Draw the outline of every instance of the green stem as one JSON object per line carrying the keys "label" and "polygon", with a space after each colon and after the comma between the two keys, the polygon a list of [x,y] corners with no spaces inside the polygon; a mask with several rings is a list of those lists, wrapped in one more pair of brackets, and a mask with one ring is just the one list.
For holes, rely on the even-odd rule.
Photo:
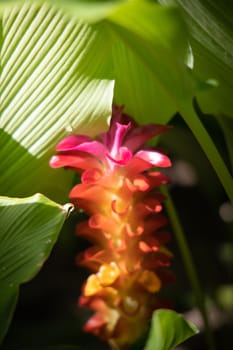
{"label": "green stem", "polygon": [[181,107],[180,113],[183,118],[200,144],[207,157],[215,170],[228,196],[233,204],[233,181],[232,177],[220,155],[213,141],[204,127],[199,118],[193,107],[192,103],[190,101]]}
{"label": "green stem", "polygon": [[197,274],[187,241],[181,224],[174,205],[172,200],[166,187],[162,185],[161,190],[166,197],[165,205],[168,213],[175,236],[177,241],[184,264],[189,280],[195,296],[196,302],[198,306],[202,316],[205,328],[206,341],[210,350],[214,350],[216,349],[212,333],[210,328],[206,310],[204,298],[198,278]]}

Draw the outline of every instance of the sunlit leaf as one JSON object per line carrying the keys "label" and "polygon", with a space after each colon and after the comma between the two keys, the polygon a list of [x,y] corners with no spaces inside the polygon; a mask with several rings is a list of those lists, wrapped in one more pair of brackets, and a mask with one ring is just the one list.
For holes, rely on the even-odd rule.
{"label": "sunlit leaf", "polygon": [[23,199],[4,197],[0,197],[0,215],[1,219],[0,224],[0,300],[0,341],[4,335],[11,319],[16,302],[19,285],[30,280],[41,268],[51,252],[70,207],[69,205],[62,207],[51,201],[41,195],[37,194],[32,197]]}
{"label": "sunlit leaf", "polygon": [[[62,171],[55,172],[49,169],[48,162],[57,142],[71,131],[93,135],[97,134],[105,129],[107,125],[107,119],[111,112],[113,88],[113,82],[101,79],[101,55],[95,60],[89,53],[95,39],[96,34],[88,25],[64,15],[62,11],[56,10],[47,3],[41,6],[26,4],[3,11],[2,19],[3,41],[1,52],[1,118],[0,122],[1,132],[1,173],[0,186],[3,194],[13,196],[25,196],[39,191],[45,193],[55,199],[63,198],[67,195],[70,184],[70,177]],[[56,181],[58,175],[60,180]]]}
{"label": "sunlit leaf", "polygon": [[148,339],[144,350],[170,350],[186,340],[197,333],[198,333],[196,326],[186,321],[182,315],[170,310],[165,310],[161,309],[154,312],[153,316],[152,323]]}
{"label": "sunlit leaf", "polygon": [[98,38],[96,43],[95,58],[104,53],[103,57],[105,64],[103,71],[107,78],[112,77],[116,82],[114,97],[115,103],[126,105],[126,110],[142,123],[149,121],[167,123],[179,108],[181,102],[191,96],[195,87],[196,81],[191,78],[187,66],[185,65],[188,47],[186,26],[178,9],[174,6],[164,8],[148,0],[134,1],[91,2],[76,1],[68,0],[64,6],[60,0],[50,0],[51,3],[59,5],[77,18],[82,18],[91,23],[96,32]]}

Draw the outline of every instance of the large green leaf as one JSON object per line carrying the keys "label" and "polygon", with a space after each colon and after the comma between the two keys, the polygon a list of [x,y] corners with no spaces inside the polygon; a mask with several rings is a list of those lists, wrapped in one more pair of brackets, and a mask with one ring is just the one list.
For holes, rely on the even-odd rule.
{"label": "large green leaf", "polygon": [[170,350],[186,340],[197,333],[198,333],[196,326],[186,321],[182,315],[170,310],[165,310],[161,309],[154,312],[153,316],[152,323],[148,339],[144,350]]}
{"label": "large green leaf", "polygon": [[124,104],[127,111],[135,117],[139,122],[144,123],[152,120],[162,123],[167,123],[179,108],[181,102],[192,96],[196,81],[190,75],[186,63],[188,43],[186,26],[179,11],[175,6],[163,7],[148,0],[132,1],[114,1],[107,3],[103,1],[87,3],[69,0],[64,5],[58,0],[49,1],[61,6],[70,14],[91,23],[97,34],[95,55],[96,59],[103,51],[105,64],[104,68],[105,76],[114,78],[116,82],[114,99],[117,104]]}
{"label": "large green leaf", "polygon": [[23,199],[4,197],[0,197],[0,277],[0,341],[5,333],[9,324],[16,303],[19,285],[30,280],[41,268],[48,257],[60,231],[71,205],[60,206],[41,195],[37,194],[31,197]]}
{"label": "large green leaf", "polygon": [[[186,21],[190,31],[190,43],[192,47],[194,58],[194,72],[202,81],[210,79],[214,79],[218,82],[218,86],[214,89],[209,90],[198,94],[198,100],[203,111],[207,113],[223,113],[233,117],[233,102],[232,98],[233,90],[233,28],[232,24],[233,8],[228,0],[217,1],[215,0],[176,0],[175,2],[179,5],[183,12]],[[170,3],[170,0],[160,0],[161,3]]]}
{"label": "large green leaf", "polygon": [[189,23],[192,36],[192,44],[195,60],[194,70],[201,79],[216,79],[218,82],[218,88],[209,90],[206,94],[198,95],[198,99],[204,112],[223,113],[233,117],[233,102],[232,98],[233,90],[233,28],[232,23],[233,9],[228,0],[218,1],[211,0],[205,1],[201,0],[192,2],[182,0],[178,2],[186,12]]}
{"label": "large green leaf", "polygon": [[[102,73],[101,54],[93,59],[92,49],[96,34],[88,25],[66,16],[63,12],[48,5],[25,4],[4,10],[2,17],[3,42],[1,52],[1,66],[2,70],[1,81],[1,142],[0,154],[1,160],[1,174],[0,185],[3,195],[22,196],[29,195],[38,191],[45,193],[55,199],[60,199],[67,195],[70,184],[70,178],[63,170],[56,172],[49,169],[48,162],[57,142],[71,131],[93,135],[103,131],[107,124],[107,118],[111,112],[113,89],[113,81],[100,79]],[[59,175],[59,181],[56,180]]]}
{"label": "large green leaf", "polygon": [[95,58],[104,53],[104,73],[107,78],[112,77],[116,82],[114,99],[117,104],[124,104],[127,111],[139,121],[143,123],[153,120],[159,123],[167,123],[177,111],[182,101],[193,95],[196,80],[192,78],[186,65],[188,45],[186,26],[178,9],[174,5],[164,8],[148,0],[132,1],[115,1],[107,2],[103,1],[93,2],[68,0],[64,3],[60,0],[48,0],[53,4],[59,6],[71,15],[90,23],[96,31]]}

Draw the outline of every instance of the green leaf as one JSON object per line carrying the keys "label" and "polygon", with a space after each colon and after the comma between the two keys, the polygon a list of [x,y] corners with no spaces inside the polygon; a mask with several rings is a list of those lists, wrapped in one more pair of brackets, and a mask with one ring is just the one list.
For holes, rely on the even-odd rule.
{"label": "green leaf", "polygon": [[[72,13],[76,18],[82,18],[91,23],[96,32],[96,41],[95,58],[102,54],[104,61],[103,75],[108,78],[112,77],[116,82],[114,94],[114,101],[118,104],[125,104],[127,112],[131,114],[141,123],[152,121],[160,123],[167,123],[178,109],[181,102],[191,96],[196,83],[191,76],[186,64],[188,43],[186,26],[178,9],[174,6],[164,7],[147,0],[139,1],[122,1],[106,3],[102,1],[90,5],[81,1],[67,1],[65,7],[67,14],[71,12],[68,8],[72,8]],[[63,8],[61,2],[57,0],[50,0],[50,2],[58,4]]]}
{"label": "green leaf", "polygon": [[48,257],[54,245],[71,205],[67,205],[63,207],[56,204],[40,194],[37,194],[31,197],[22,199],[5,197],[0,197],[0,277],[0,322],[1,326],[0,331],[0,340],[2,339],[6,331],[13,313],[17,298],[19,285],[30,280],[41,268]]}
{"label": "green leaf", "polygon": [[[119,0],[91,0],[92,1],[86,0],[65,0],[67,1],[59,0],[49,0],[52,4],[56,5],[60,8],[64,9],[69,15],[74,16],[74,12],[77,18],[84,20],[89,23],[94,23],[101,20],[105,19],[112,11],[119,6],[119,3],[125,1]],[[43,0],[38,1],[43,2]]]}
{"label": "green leaf", "polygon": [[152,121],[166,124],[179,109],[181,102],[193,94],[194,83],[185,64],[187,49],[187,44],[186,27],[177,8],[173,6],[164,8],[147,1],[136,1],[134,2],[128,2],[120,7],[117,11],[109,16],[115,37],[119,39],[113,47],[113,57],[116,76],[116,100],[124,104],[129,105],[129,110],[139,121],[143,123]]}
{"label": "green leaf", "polygon": [[[107,128],[107,119],[111,112],[113,89],[113,81],[102,79],[101,65],[101,55],[95,60],[90,53],[97,34],[88,25],[69,17],[62,12],[46,4],[39,6],[35,4],[26,4],[16,6],[3,12],[2,19],[3,41],[1,52],[1,118],[0,122],[1,132],[1,149],[0,153],[1,163],[1,174],[0,185],[4,195],[13,196],[26,196],[36,192],[42,192],[59,201],[67,195],[70,184],[70,175],[63,171],[57,172],[48,168],[48,162],[56,144],[72,131],[93,135],[97,134]],[[59,175],[59,181],[56,180]]]}
{"label": "green leaf", "polygon": [[182,315],[170,310],[165,310],[161,309],[154,312],[149,337],[144,350],[170,350],[186,340],[197,333],[198,333],[196,326],[186,321]]}
{"label": "green leaf", "polygon": [[[233,102],[232,98],[233,88],[233,28],[232,23],[233,9],[228,0],[219,1],[213,0],[176,0],[175,2],[179,5],[183,12],[186,21],[190,31],[190,42],[194,57],[194,72],[203,82],[210,79],[218,81],[218,86],[213,89],[209,89],[198,94],[198,100],[204,113],[227,114],[233,118]],[[161,3],[171,3],[167,0],[160,0]]]}

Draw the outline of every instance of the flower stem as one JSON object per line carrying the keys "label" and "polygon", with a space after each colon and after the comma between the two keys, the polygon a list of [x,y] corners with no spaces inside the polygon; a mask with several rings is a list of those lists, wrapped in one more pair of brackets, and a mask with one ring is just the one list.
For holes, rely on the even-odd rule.
{"label": "flower stem", "polygon": [[194,109],[193,104],[189,101],[180,108],[180,113],[186,123],[200,144],[207,157],[212,165],[222,184],[228,196],[233,204],[233,179],[223,160],[216,147],[213,141],[203,125]]}
{"label": "flower stem", "polygon": [[175,236],[177,241],[187,274],[192,288],[195,296],[196,302],[198,306],[202,316],[205,327],[206,342],[208,345],[209,350],[215,350],[216,348],[213,337],[210,327],[207,315],[207,311],[205,305],[204,296],[202,292],[200,284],[194,264],[182,226],[174,205],[171,196],[170,196],[166,186],[162,186],[161,190],[166,197],[167,198],[165,202],[166,209],[168,213]]}

